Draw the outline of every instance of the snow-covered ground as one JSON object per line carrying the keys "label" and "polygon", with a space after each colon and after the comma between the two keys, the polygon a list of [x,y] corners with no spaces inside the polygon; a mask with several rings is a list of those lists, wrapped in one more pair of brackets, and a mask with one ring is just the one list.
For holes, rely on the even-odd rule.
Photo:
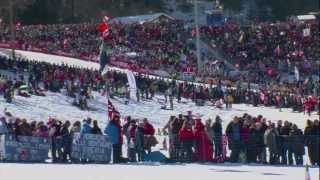
{"label": "snow-covered ground", "polygon": [[[55,179],[100,180],[109,178],[119,180],[125,180],[148,179],[157,180],[172,179],[195,180],[226,179],[258,179],[287,180],[303,179],[305,173],[303,167],[282,167],[255,165],[241,165],[225,164],[221,165],[203,164],[186,164],[166,165],[154,164],[104,165],[74,165],[30,164],[0,164],[0,179],[9,180],[17,180],[23,177],[34,180],[43,179],[49,180]],[[188,110],[192,110],[194,114],[200,115],[202,119],[213,118],[217,115],[222,117],[224,127],[233,117],[247,113],[254,115],[262,115],[268,119],[273,121],[280,120],[288,120],[297,124],[300,128],[304,128],[306,119],[316,119],[318,115],[314,114],[310,117],[301,113],[292,113],[289,109],[285,109],[281,112],[277,109],[270,107],[255,107],[244,105],[234,105],[231,110],[221,110],[208,105],[202,107],[196,106],[192,102],[185,100],[180,104],[175,102],[173,111],[160,109],[164,97],[157,95],[153,101],[144,101],[137,103],[124,104],[124,100],[119,98],[112,100],[114,105],[120,112],[122,116],[130,115],[135,118],[148,118],[157,128],[161,128],[167,121],[171,115],[176,115],[180,113],[185,114]],[[6,103],[4,99],[0,96],[0,114],[6,108],[16,116],[38,121],[47,121],[49,116],[62,120],[76,121],[88,117],[98,120],[103,129],[107,122],[107,111],[106,98],[95,92],[94,99],[90,100],[91,111],[82,111],[78,108],[71,105],[72,99],[62,94],[47,92],[45,97],[34,96],[27,98],[16,96],[12,104]],[[66,63],[77,66],[95,68],[100,66],[96,63],[87,62],[76,59],[54,56],[35,53],[18,51],[17,53],[27,58],[59,64]],[[319,169],[313,168],[310,172],[313,180],[319,179]]]}
{"label": "snow-covered ground", "polygon": [[[269,120],[288,120],[297,124],[300,128],[304,128],[306,119],[316,119],[317,117],[315,113],[310,117],[301,113],[293,113],[288,109],[283,109],[281,113],[277,108],[267,107],[254,107],[242,104],[233,106],[232,110],[220,110],[209,105],[203,106],[197,106],[192,102],[187,100],[183,100],[183,103],[174,102],[174,110],[165,110],[161,109],[162,103],[158,102],[163,100],[163,96],[157,95],[153,101],[130,102],[127,106],[124,102],[124,99],[116,98],[111,101],[123,117],[130,115],[134,118],[148,118],[155,126],[160,128],[163,127],[171,115],[185,114],[186,116],[188,110],[192,110],[193,114],[201,116],[203,120],[210,118],[214,119],[217,114],[223,119],[224,128],[230,120],[231,121],[234,116],[240,116],[246,113],[254,115],[262,115]],[[13,112],[16,116],[38,121],[47,121],[48,117],[54,117],[63,121],[68,120],[72,121],[81,120],[87,117],[90,117],[99,121],[102,126],[106,124],[107,120],[107,99],[98,92],[93,92],[94,99],[89,100],[89,105],[92,110],[88,111],[81,111],[78,107],[72,106],[73,99],[66,96],[60,93],[45,92],[47,96],[43,97],[39,96],[32,96],[31,98],[27,98],[19,96],[15,96],[15,98],[11,104],[5,102],[4,98],[0,96],[0,112],[6,108],[8,111]]]}
{"label": "snow-covered ground", "polygon": [[[23,179],[42,180],[106,180],[110,179],[115,180],[243,180],[305,180],[305,169],[302,167],[281,167],[237,165],[228,164],[218,165],[211,165],[191,164],[187,165],[183,164],[179,165],[139,165],[135,164],[131,165],[62,165],[56,164],[52,165],[48,164],[0,164],[0,178],[4,180],[19,180]],[[311,168],[310,173],[312,180],[319,180],[319,170],[315,168]]]}

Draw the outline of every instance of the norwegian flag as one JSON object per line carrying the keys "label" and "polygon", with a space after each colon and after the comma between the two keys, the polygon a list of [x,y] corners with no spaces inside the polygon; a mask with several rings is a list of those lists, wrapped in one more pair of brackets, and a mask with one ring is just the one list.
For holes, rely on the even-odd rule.
{"label": "norwegian flag", "polygon": [[110,100],[109,98],[108,101],[108,116],[109,120],[112,120],[115,115],[120,116],[120,115],[119,111],[117,111]]}

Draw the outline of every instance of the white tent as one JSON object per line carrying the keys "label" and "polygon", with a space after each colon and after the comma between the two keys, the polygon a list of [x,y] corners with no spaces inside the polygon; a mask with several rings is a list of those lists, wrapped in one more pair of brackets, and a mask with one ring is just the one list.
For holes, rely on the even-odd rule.
{"label": "white tent", "polygon": [[164,13],[155,13],[157,14],[141,15],[134,16],[120,17],[112,18],[111,23],[115,22],[119,22],[123,24],[141,23],[148,22],[156,21],[157,20],[163,18],[171,20],[175,19],[174,18]]}
{"label": "white tent", "polygon": [[297,18],[299,21],[303,21],[314,20],[316,19],[316,16],[314,15],[298,15]]}

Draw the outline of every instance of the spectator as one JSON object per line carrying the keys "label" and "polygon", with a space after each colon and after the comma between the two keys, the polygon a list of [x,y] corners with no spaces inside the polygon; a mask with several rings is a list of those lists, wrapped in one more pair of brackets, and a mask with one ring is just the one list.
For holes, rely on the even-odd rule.
{"label": "spectator", "polygon": [[179,139],[181,143],[181,155],[178,159],[184,162],[192,162],[193,158],[193,150],[192,150],[194,142],[194,134],[190,125],[190,124],[186,122],[188,121],[184,121],[183,125],[179,132]]}
{"label": "spectator", "polygon": [[112,144],[113,154],[113,162],[114,164],[123,162],[122,155],[122,128],[120,122],[120,117],[116,115],[115,115],[111,121],[110,121],[106,127],[105,132],[110,138],[111,141],[113,145]]}
{"label": "spectator", "polygon": [[93,121],[93,126],[91,130],[91,134],[103,135],[102,134],[102,132],[100,128],[99,129],[98,121],[96,120]]}
{"label": "spectator", "polygon": [[222,120],[221,120],[220,116],[216,116],[215,121],[212,126],[214,137],[213,135],[214,147],[215,158],[220,157],[222,154],[222,123],[221,125]]}

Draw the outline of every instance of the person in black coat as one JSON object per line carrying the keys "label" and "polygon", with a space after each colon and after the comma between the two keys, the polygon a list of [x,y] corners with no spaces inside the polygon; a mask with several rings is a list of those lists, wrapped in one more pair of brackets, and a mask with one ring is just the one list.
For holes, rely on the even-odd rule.
{"label": "person in black coat", "polygon": [[320,127],[319,120],[315,120],[314,122],[313,131],[315,139],[314,142],[315,142],[314,145],[315,143],[314,150],[314,156],[315,162],[319,167],[320,165]]}
{"label": "person in black coat", "polygon": [[221,156],[222,152],[222,126],[221,122],[222,122],[221,118],[218,116],[217,115],[215,121],[212,126],[213,134],[214,148],[215,158]]}
{"label": "person in black coat", "polygon": [[93,126],[91,130],[91,133],[94,134],[102,135],[102,132],[98,125],[98,124],[97,120],[94,120],[93,122]]}
{"label": "person in black coat", "polygon": [[293,125],[292,128],[292,129],[289,133],[289,149],[292,149],[290,150],[288,155],[289,165],[293,165],[293,159],[292,154],[294,154],[294,160],[295,158],[296,165],[303,165],[303,155],[305,154],[304,143],[304,136],[301,130],[297,128],[297,125]]}
{"label": "person in black coat", "polygon": [[72,138],[71,134],[69,130],[69,128],[71,124],[69,121],[66,121],[63,125],[60,131],[61,143],[62,160],[63,162],[67,162],[67,157],[68,155],[71,160],[71,154]]}
{"label": "person in black coat", "polygon": [[291,129],[291,126],[289,122],[287,121],[285,121],[284,124],[284,126],[280,128],[280,133],[281,149],[281,164],[286,165],[287,165],[288,161],[287,155],[289,154],[291,150],[289,146],[289,133]]}
{"label": "person in black coat", "polygon": [[229,123],[226,130],[226,133],[228,137],[229,147],[229,149],[231,149],[230,161],[234,163],[239,161],[239,157],[241,150],[242,146],[241,133],[241,127],[242,125],[240,121],[240,118],[236,117],[235,117],[232,122]]}
{"label": "person in black coat", "polygon": [[315,133],[314,129],[315,129],[312,121],[311,120],[307,120],[307,125],[304,131],[305,139],[305,145],[307,146],[308,150],[309,159],[311,164],[311,165],[315,165],[316,163],[314,148],[315,146]]}

